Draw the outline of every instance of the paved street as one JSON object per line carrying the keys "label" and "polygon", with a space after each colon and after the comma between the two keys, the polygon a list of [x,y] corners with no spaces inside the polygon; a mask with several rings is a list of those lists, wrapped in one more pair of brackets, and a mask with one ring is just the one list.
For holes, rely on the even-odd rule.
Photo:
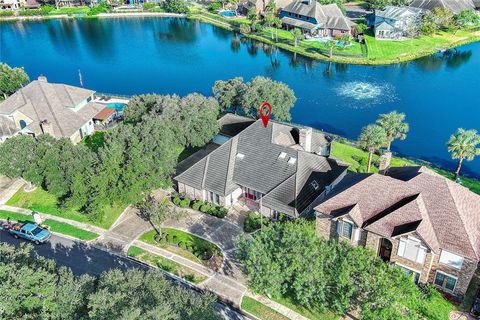
{"label": "paved street", "polygon": [[[143,270],[149,269],[149,267],[124,257],[109,253],[93,246],[66,238],[53,235],[49,244],[34,246],[35,250],[39,255],[56,260],[59,265],[70,267],[76,275],[86,274],[97,275],[110,269],[117,268],[124,270],[130,268],[137,268]],[[217,308],[222,315],[224,319],[246,319],[234,310],[222,303],[217,303]],[[24,240],[19,240],[15,239],[3,230],[0,230],[0,241],[12,244],[17,246]],[[168,279],[178,283],[176,279],[166,275]]]}

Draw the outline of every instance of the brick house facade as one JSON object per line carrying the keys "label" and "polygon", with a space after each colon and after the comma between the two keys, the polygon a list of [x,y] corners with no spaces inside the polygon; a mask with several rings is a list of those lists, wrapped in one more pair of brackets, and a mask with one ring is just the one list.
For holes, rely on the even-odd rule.
{"label": "brick house facade", "polygon": [[[446,293],[462,299],[466,292],[471,280],[477,269],[478,261],[477,230],[464,222],[468,219],[479,219],[474,216],[479,214],[480,197],[466,189],[422,167],[415,168],[393,168],[384,175],[374,174],[363,175],[352,174],[344,179],[324,202],[316,207],[316,233],[327,240],[334,239],[344,240],[354,246],[360,245],[370,249],[386,262],[398,265],[407,275],[411,275],[416,283],[430,283]],[[449,192],[448,197],[442,192]],[[452,206],[448,206],[450,198]]]}

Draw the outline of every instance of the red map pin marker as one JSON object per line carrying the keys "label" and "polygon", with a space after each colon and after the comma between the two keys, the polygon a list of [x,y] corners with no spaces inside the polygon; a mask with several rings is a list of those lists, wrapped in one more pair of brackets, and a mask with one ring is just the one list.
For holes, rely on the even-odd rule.
{"label": "red map pin marker", "polygon": [[[261,117],[263,124],[266,129],[268,122],[271,114],[272,108],[271,106],[267,101],[263,102],[259,109],[259,113]],[[268,113],[263,115],[264,107],[267,107],[268,111]]]}

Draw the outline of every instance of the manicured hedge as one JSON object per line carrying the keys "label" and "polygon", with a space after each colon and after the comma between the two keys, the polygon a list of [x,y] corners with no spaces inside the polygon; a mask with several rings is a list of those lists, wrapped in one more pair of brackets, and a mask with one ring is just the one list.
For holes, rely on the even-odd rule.
{"label": "manicured hedge", "polygon": [[220,218],[224,218],[228,213],[228,209],[224,207],[210,203],[206,203],[200,200],[193,201],[184,195],[176,193],[172,195],[171,201],[176,205],[183,208],[190,207],[195,210],[197,210],[210,215]]}

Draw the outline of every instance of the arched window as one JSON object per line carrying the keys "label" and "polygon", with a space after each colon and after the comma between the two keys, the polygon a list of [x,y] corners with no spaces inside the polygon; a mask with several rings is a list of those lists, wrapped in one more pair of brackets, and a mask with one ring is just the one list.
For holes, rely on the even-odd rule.
{"label": "arched window", "polygon": [[27,125],[25,121],[24,120],[20,120],[19,123],[21,129],[24,129]]}

